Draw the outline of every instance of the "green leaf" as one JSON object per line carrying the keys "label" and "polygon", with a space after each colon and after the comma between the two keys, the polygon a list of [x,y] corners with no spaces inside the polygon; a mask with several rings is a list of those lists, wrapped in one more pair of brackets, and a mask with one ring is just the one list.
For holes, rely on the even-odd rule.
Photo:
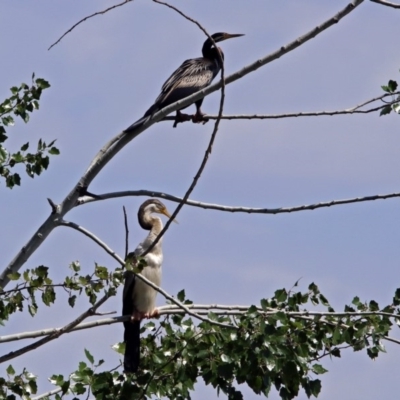
{"label": "green leaf", "polygon": [[341,343],[341,332],[339,328],[337,327],[336,327],[333,334],[332,338],[332,342],[335,344],[337,344]]}
{"label": "green leaf", "polygon": [[319,394],[321,390],[322,384],[321,386],[321,381],[317,379],[318,380],[309,381],[309,385],[311,390],[312,395],[316,397],[318,397]]}
{"label": "green leaf", "polygon": [[7,373],[7,374],[12,376],[15,375],[15,371],[11,364],[7,367],[6,371]]}
{"label": "green leaf", "polygon": [[260,304],[262,309],[266,311],[269,307],[269,303],[268,300],[264,299],[261,299]]}
{"label": "green leaf", "polygon": [[0,146],[0,162],[2,163],[6,161],[4,160],[6,160],[8,156],[8,152],[7,151],[4,147]]}
{"label": "green leaf", "polygon": [[398,86],[397,82],[392,80],[389,80],[388,85],[390,92],[395,92]]}
{"label": "green leaf", "polygon": [[111,348],[118,353],[122,355],[124,355],[125,351],[125,344],[124,342],[120,342],[115,344],[111,347]]}
{"label": "green leaf", "polygon": [[40,88],[45,89],[50,87],[51,86],[48,81],[45,80],[41,78],[37,78],[39,79],[36,79],[36,83]]}
{"label": "green leaf", "polygon": [[380,112],[380,116],[390,114],[392,110],[392,109],[391,105],[386,105],[388,106],[383,107]]}
{"label": "green leaf", "polygon": [[286,301],[287,297],[287,293],[286,289],[281,289],[276,291],[275,292],[275,297],[278,302],[282,302]]}
{"label": "green leaf", "polygon": [[22,146],[21,146],[20,150],[22,151],[26,151],[29,147],[29,142],[26,143]]}
{"label": "green leaf", "polygon": [[184,302],[185,300],[185,291],[183,288],[182,290],[178,292],[177,297],[177,298],[180,302]]}
{"label": "green leaf", "polygon": [[31,304],[28,306],[28,310],[31,316],[34,317],[32,316],[36,315],[37,311],[37,306],[35,304]]}
{"label": "green leaf", "polygon": [[393,111],[397,113],[398,114],[400,114],[400,103],[395,103],[397,104],[393,104],[392,107]]}
{"label": "green leaf", "polygon": [[11,280],[18,280],[20,278],[21,274],[17,272],[14,272],[7,275],[7,277]]}
{"label": "green leaf", "polygon": [[95,275],[101,279],[107,279],[108,277],[108,269],[106,267],[100,266],[99,267],[96,263],[95,268]]}
{"label": "green leaf", "polygon": [[319,294],[319,298],[321,302],[324,306],[329,306],[329,302],[328,301],[323,294]]}
{"label": "green leaf", "polygon": [[70,270],[71,269],[75,272],[79,272],[81,268],[80,265],[79,261],[74,261],[76,262],[72,262],[69,266]]}
{"label": "green leaf", "polygon": [[60,153],[59,149],[53,146],[54,147],[51,147],[48,151],[49,154],[55,155],[59,155]]}
{"label": "green leaf", "polygon": [[50,304],[54,303],[56,298],[56,295],[53,287],[46,287],[46,288],[42,294],[42,300],[45,305],[50,306]]}
{"label": "green leaf", "polygon": [[71,295],[68,299],[68,304],[71,306],[69,307],[74,307],[76,300],[77,296],[75,295]]}
{"label": "green leaf", "polygon": [[341,356],[340,349],[336,348],[335,348],[331,350],[330,353],[332,356],[340,358]]}
{"label": "green leaf", "polygon": [[400,305],[400,288],[397,288],[395,292],[395,294],[393,298],[393,305],[397,306]]}
{"label": "green leaf", "polygon": [[372,311],[379,311],[379,306],[377,302],[373,300],[371,300],[369,304],[369,309]]}
{"label": "green leaf", "polygon": [[312,367],[312,371],[317,374],[323,374],[329,371],[327,370],[319,364],[314,364]]}
{"label": "green leaf", "polygon": [[353,298],[352,303],[353,304],[358,307],[358,306],[362,304],[358,296],[357,296]]}
{"label": "green leaf", "polygon": [[94,364],[94,358],[91,354],[87,349],[84,349],[85,354],[87,359],[88,359],[91,364]]}

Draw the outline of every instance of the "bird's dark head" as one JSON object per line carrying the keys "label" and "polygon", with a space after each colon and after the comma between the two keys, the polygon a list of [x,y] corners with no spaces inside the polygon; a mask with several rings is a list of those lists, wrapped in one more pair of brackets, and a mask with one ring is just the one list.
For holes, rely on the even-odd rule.
{"label": "bird's dark head", "polygon": [[170,218],[171,216],[166,207],[160,200],[156,199],[149,199],[144,202],[139,208],[138,213],[138,220],[141,227],[148,230],[152,227],[149,221],[151,213],[157,213],[162,214]]}
{"label": "bird's dark head", "polygon": [[[210,38],[207,38],[203,45],[202,51],[203,57],[208,58],[210,58],[218,60],[218,54],[213,46],[213,43]],[[243,36],[243,34],[231,34],[223,32],[219,32],[212,35],[211,36],[215,43],[223,41],[232,38]],[[223,53],[221,49],[219,49],[222,59],[223,61]]]}
{"label": "bird's dark head", "polygon": [[231,34],[223,32],[219,32],[212,35],[211,36],[213,39],[215,43],[223,41],[228,39],[237,37],[244,36],[244,34]]}

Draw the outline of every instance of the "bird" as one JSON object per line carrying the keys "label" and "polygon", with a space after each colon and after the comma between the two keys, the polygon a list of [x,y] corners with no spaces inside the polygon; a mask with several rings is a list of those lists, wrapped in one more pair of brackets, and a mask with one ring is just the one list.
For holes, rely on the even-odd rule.
{"label": "bird", "polygon": [[[166,81],[161,88],[161,92],[153,104],[140,119],[128,127],[125,132],[131,131],[144,123],[151,118],[153,114],[165,107],[194,93],[210,85],[213,80],[219,72],[221,68],[221,59],[224,60],[224,55],[221,48],[216,49],[211,41],[208,37],[202,46],[202,53],[203,57],[185,60],[182,64]],[[183,114],[177,109],[174,127],[180,122],[191,120],[195,123],[206,122],[205,115],[201,110],[201,106],[203,102],[203,98],[195,102],[196,108],[196,113],[192,116]],[[223,32],[219,32],[211,35],[215,43],[223,41],[232,38],[243,36],[243,34],[231,34]],[[187,105],[181,109],[188,107]]]}
{"label": "bird", "polygon": [[[125,373],[131,373],[136,372],[139,366],[140,354],[140,323],[143,318],[150,318],[158,316],[158,311],[155,307],[156,291],[144,282],[136,277],[132,271],[125,271],[125,278],[123,294],[123,305],[122,314],[131,316],[130,320],[124,322],[124,340],[125,344],[124,365],[124,369]],[[138,221],[140,226],[144,229],[150,231],[147,236],[137,247],[133,253],[128,254],[127,260],[134,260],[141,256],[151,245],[163,228],[163,224],[161,219],[153,214],[157,213],[162,214],[170,218],[171,217],[165,205],[157,199],[148,199],[139,207],[138,214]],[[160,287],[161,279],[161,267],[163,259],[162,244],[162,237],[147,254],[143,257],[146,265],[140,273],[141,274],[156,285]]]}

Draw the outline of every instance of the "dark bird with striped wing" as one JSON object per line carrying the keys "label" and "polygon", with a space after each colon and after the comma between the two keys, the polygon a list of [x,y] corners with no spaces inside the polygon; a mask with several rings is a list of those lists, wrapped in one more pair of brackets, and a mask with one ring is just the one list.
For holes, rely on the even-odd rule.
{"label": "dark bird with striped wing", "polygon": [[[177,101],[185,98],[209,86],[221,69],[221,59],[224,60],[224,55],[220,47],[215,48],[209,37],[203,44],[202,53],[204,57],[186,60],[167,80],[162,87],[161,92],[153,104],[146,112],[143,117],[126,129],[125,132],[131,131],[146,122],[155,113],[165,107]],[[206,122],[205,114],[201,111],[201,106],[203,102],[203,98],[195,102],[196,108],[196,113],[192,116],[181,113],[180,109],[176,113],[174,128],[180,122],[191,120],[195,123]],[[243,34],[232,34],[220,32],[211,36],[215,43],[223,41],[232,38],[243,36]],[[185,105],[182,109],[189,107]],[[219,51],[221,58],[219,56],[218,51]]]}

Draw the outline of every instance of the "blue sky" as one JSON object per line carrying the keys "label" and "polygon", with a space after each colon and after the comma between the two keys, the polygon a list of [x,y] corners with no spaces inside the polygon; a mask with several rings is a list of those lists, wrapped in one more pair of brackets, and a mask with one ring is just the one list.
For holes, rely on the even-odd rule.
{"label": "blue sky", "polygon": [[[200,56],[204,37],[198,28],[167,8],[149,1],[139,0],[83,23],[50,51],[46,49],[80,18],[111,5],[109,1],[59,2],[44,0],[37,2],[4,2],[0,16],[2,47],[0,94],[5,99],[11,86],[30,81],[32,72],[50,81],[52,87],[43,94],[40,111],[33,114],[28,126],[19,121],[10,131],[9,148],[31,141],[56,139],[62,155],[52,159],[49,171],[33,181],[23,175],[22,187],[11,191],[1,187],[2,235],[0,246],[4,268],[50,213],[46,197],[61,203],[102,145],[141,116],[153,102],[166,78],[186,59]],[[184,287],[189,298],[198,303],[251,304],[283,287],[290,288],[299,277],[301,291],[314,281],[338,311],[357,294],[363,300],[374,299],[383,305],[390,304],[395,289],[399,286],[399,199],[392,199],[288,214],[268,215],[231,214],[185,206],[178,217],[179,225],[172,225],[164,240],[163,288],[173,295]],[[399,118],[394,115],[383,117],[374,114],[357,116],[319,117],[256,121],[222,121],[208,165],[191,198],[199,201],[250,207],[286,207],[368,195],[399,192]],[[396,38],[400,35],[399,11],[367,1],[336,25],[293,52],[226,87],[225,114],[264,114],[345,109],[381,94],[380,86],[390,79],[398,80],[399,60]],[[236,2],[223,0],[195,2],[171,2],[207,27],[208,32],[226,31],[247,36],[222,43],[227,75],[276,50],[333,16],[347,1],[287,1],[257,0]],[[170,121],[154,125],[119,153],[93,182],[90,188],[94,193],[146,189],[182,196],[196,173],[212,131],[212,125],[181,124],[174,130]],[[343,352],[342,358],[322,362],[329,371],[322,379],[321,400],[391,398],[399,391],[393,375],[399,347],[387,344],[388,353],[371,362],[365,352]],[[25,367],[39,375],[39,393],[52,388],[45,378],[54,372],[69,374],[83,357],[84,347],[114,367],[119,360],[109,346],[122,339],[122,326],[116,325],[69,335],[11,362],[17,368]],[[56,282],[68,274],[68,263],[79,259],[84,271],[91,271],[95,262],[112,268],[117,265],[107,254],[77,232],[61,227],[56,229],[24,266],[48,265]],[[65,218],[85,226],[123,256],[124,236],[122,205],[126,206],[130,215],[131,249],[146,235],[136,224],[136,210],[145,198],[124,198],[85,205],[70,212]],[[56,307],[40,309],[37,319],[24,314],[12,316],[3,334],[64,325],[88,305],[82,301],[72,310],[59,301]],[[203,111],[216,115],[220,96],[216,92],[204,100]],[[217,398],[210,390],[200,385],[192,399]],[[102,311],[121,311],[120,296],[107,302]],[[21,347],[21,342],[2,345],[2,353]],[[245,389],[246,399],[257,398]],[[175,205],[166,203],[171,211]],[[165,303],[159,295],[158,304]]]}

